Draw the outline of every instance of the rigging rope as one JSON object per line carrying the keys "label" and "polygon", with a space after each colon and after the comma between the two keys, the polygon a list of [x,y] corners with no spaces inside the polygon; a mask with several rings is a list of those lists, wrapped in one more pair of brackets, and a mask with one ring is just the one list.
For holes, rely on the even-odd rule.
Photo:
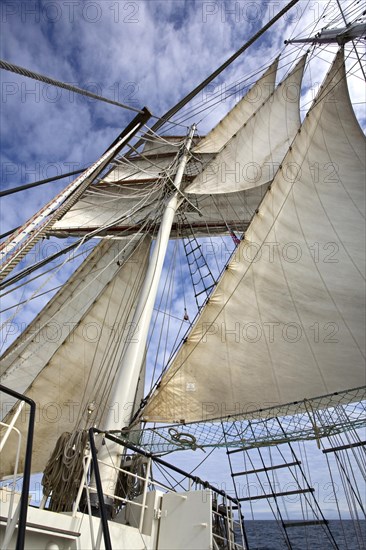
{"label": "rigging rope", "polygon": [[[248,41],[217,69],[208,77],[161,117],[152,127],[151,130],[155,133],[161,126],[170,121],[168,120],[179,111],[204,88],[210,83],[231,64],[245,51],[255,42],[286,13],[294,6],[298,3],[299,0],[292,0],[281,10]],[[136,143],[135,147],[138,148],[143,142],[142,138]]]}
{"label": "rigging rope", "polygon": [[[25,268],[12,277],[5,280],[0,283],[0,290],[12,285],[36,271],[59,257],[72,250],[76,247],[83,242],[87,242],[88,238],[84,238],[76,241],[70,245],[38,262],[31,265]],[[30,281],[28,279],[27,283],[31,281],[35,279],[31,279]],[[6,294],[1,294],[0,298],[5,295]],[[58,266],[55,266],[51,269],[54,269]],[[81,254],[86,252],[84,250]]]}
{"label": "rigging rope", "polygon": [[31,183],[22,185],[12,188],[0,192],[0,197],[6,196],[21,191],[39,186],[51,182],[71,176],[79,174],[87,170],[87,166],[85,168],[56,176]]}
{"label": "rigging rope", "polygon": [[4,60],[0,60],[0,68],[32,79],[76,93],[85,96],[101,101],[132,111],[136,112],[140,114],[144,112],[141,110],[104,97],[99,95],[63,82],[40,74],[8,62]]}
{"label": "rigging rope", "polygon": [[83,462],[85,450],[88,439],[88,431],[80,431],[72,434],[65,432],[59,437],[54,450],[45,468],[42,480],[43,490],[44,496],[48,498],[51,494],[49,510],[56,512],[62,512],[71,511],[74,502],[79,489],[83,473]]}

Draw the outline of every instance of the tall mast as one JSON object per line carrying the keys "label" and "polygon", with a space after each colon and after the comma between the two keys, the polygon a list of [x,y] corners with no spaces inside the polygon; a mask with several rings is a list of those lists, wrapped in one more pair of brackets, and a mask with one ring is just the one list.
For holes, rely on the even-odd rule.
{"label": "tall mast", "polygon": [[[181,195],[179,191],[186,165],[189,159],[193,136],[196,128],[195,123],[190,130],[184,145],[184,149],[174,181],[175,190],[172,196],[168,199],[149,264],[141,290],[131,325],[135,330],[135,336],[129,339],[120,363],[113,388],[109,400],[109,406],[102,426],[106,431],[113,430],[118,430],[128,425],[132,415],[132,408],[136,393],[139,378],[144,358],[149,328],[153,310],[173,222],[177,209],[181,202]],[[101,460],[113,464],[118,465],[119,446],[115,446],[106,450],[103,446],[100,451],[99,456]],[[101,476],[104,487],[109,487],[108,492],[111,492],[110,487],[116,484],[114,469],[101,465]]]}

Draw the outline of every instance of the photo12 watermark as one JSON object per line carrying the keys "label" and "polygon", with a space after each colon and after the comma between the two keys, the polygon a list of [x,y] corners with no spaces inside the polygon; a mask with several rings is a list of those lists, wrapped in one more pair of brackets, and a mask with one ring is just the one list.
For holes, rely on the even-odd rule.
{"label": "photo12 watermark", "polygon": [[48,162],[36,162],[32,163],[26,162],[17,163],[9,161],[1,162],[1,180],[3,185],[14,183],[15,180],[27,183],[31,180],[37,181],[57,177],[69,172],[73,172],[84,167],[78,161]]}
{"label": "photo12 watermark", "polygon": [[[276,14],[283,8],[283,3],[277,0],[242,0],[222,1],[219,0],[215,1],[202,1],[202,23],[213,24],[221,23],[250,24],[260,23],[262,27],[277,15]],[[312,15],[310,20],[314,23],[323,16],[324,6],[323,2],[318,1],[304,3],[300,2],[294,6],[289,12],[285,13],[283,17],[285,22],[296,22],[300,20],[305,10]],[[336,3],[336,0],[334,0],[329,3]]]}
{"label": "photo12 watermark", "polygon": [[35,322],[29,325],[25,322],[9,321],[3,324],[1,330],[1,335],[3,344],[11,341],[18,337],[21,337],[17,344],[31,342],[31,346],[38,346],[48,344],[58,345],[70,343],[72,344],[81,340],[82,343],[97,344],[107,333],[109,343],[138,343],[139,339],[139,326],[134,323],[123,323],[115,322],[111,327],[95,321],[89,321],[81,323],[73,321],[59,322],[52,318],[43,325],[39,322]]}
{"label": "photo12 watermark", "polygon": [[[60,102],[64,104],[77,104],[75,105],[89,104],[97,101],[97,98],[77,93],[71,89],[67,89],[38,81],[31,81],[27,79],[22,82],[16,81],[7,76],[7,80],[3,79],[1,83],[1,103],[6,104],[17,100],[24,104],[34,103],[38,104],[43,102],[53,104]],[[139,88],[139,84],[133,81],[108,83],[104,84],[93,81],[84,82],[68,81],[63,84],[96,96],[105,98],[109,100],[133,107],[137,107],[141,104],[138,96]]]}
{"label": "photo12 watermark", "polygon": [[201,327],[202,333],[202,343],[208,343],[218,339],[223,343],[230,342],[255,344],[261,341],[268,344],[273,344],[277,341],[282,341],[291,344],[296,344],[302,340],[308,342],[316,344],[335,344],[339,343],[339,336],[340,328],[338,323],[333,321],[315,321],[306,325],[301,324],[297,321],[287,322],[286,323],[276,320],[259,322],[255,321],[208,323],[202,323]]}
{"label": "photo12 watermark", "polygon": [[62,22],[66,22],[72,24],[78,21],[91,24],[95,24],[105,20],[115,23],[135,24],[140,22],[141,15],[139,2],[127,0],[102,1],[80,0],[46,0],[41,2],[34,0],[28,0],[18,1],[6,0],[1,3],[1,19],[3,24],[14,20],[18,20],[25,24],[36,23],[41,23],[56,24]]}

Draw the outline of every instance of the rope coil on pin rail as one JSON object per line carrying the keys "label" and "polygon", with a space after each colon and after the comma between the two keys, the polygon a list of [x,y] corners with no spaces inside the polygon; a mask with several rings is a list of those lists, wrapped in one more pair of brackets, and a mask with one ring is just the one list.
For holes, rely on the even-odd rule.
{"label": "rope coil on pin rail", "polygon": [[78,430],[71,433],[67,432],[63,432],[60,436],[44,470],[42,482],[44,498],[50,497],[49,509],[55,512],[66,511],[71,511],[83,473],[83,461],[86,450],[88,439],[88,432],[84,430]]}

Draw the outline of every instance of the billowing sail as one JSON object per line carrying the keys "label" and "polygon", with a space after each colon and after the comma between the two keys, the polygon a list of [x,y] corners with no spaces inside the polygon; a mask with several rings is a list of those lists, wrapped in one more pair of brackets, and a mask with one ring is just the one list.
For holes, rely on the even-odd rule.
{"label": "billowing sail", "polygon": [[266,100],[270,97],[274,90],[278,63],[278,58],[272,63],[263,75],[245,95],[234,107],[198,144],[194,149],[194,153],[218,153],[224,146],[237,132],[243,125]]}
{"label": "billowing sail", "polygon": [[292,72],[260,106],[248,120],[244,119],[241,126],[231,133],[232,137],[186,189],[187,193],[223,193],[236,192],[265,184],[272,180],[277,169],[300,126],[299,100],[301,83],[306,56],[303,56]]}
{"label": "billowing sail", "polygon": [[148,421],[197,421],[240,413],[245,417],[245,411],[289,403],[365,385],[365,138],[353,113],[346,82],[343,54],[340,50],[316,99],[263,200],[245,236],[192,330],[171,364],[143,412],[143,418]]}
{"label": "billowing sail", "polygon": [[[41,471],[48,459],[50,451],[61,433],[78,427],[82,429],[100,420],[107,405],[109,392],[124,348],[129,339],[138,337],[131,322],[137,296],[144,276],[149,255],[150,238],[146,237],[136,243],[128,244],[124,241],[104,241],[98,245],[68,282],[38,316],[28,329],[11,347],[4,357],[2,383],[25,394],[36,402],[37,408],[33,462],[32,471]],[[13,471],[16,438],[7,447],[7,459],[1,462],[1,475]],[[17,420],[16,427],[26,433],[28,419],[26,415]],[[2,408],[6,409],[7,403],[3,401]],[[6,419],[11,417],[10,411]]]}

